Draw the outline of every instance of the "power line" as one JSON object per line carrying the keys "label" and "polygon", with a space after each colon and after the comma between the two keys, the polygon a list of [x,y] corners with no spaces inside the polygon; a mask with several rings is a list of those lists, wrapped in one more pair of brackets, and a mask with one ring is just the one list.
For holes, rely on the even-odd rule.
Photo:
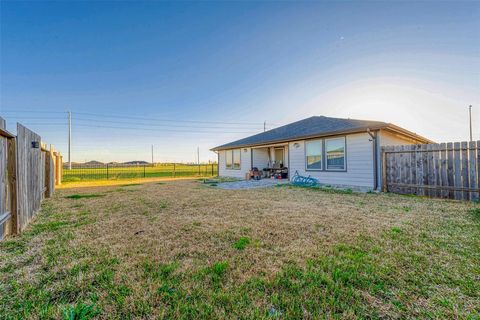
{"label": "power line", "polygon": [[[261,127],[263,125],[264,130],[266,130],[266,123],[261,124],[259,123],[223,122],[203,121],[183,120],[151,119],[143,118],[131,117],[131,119],[136,119],[142,121],[152,121],[163,122],[167,121],[172,122],[180,122],[191,123],[192,125],[165,124],[151,123],[145,123],[126,121],[120,121],[99,119],[85,118],[82,116],[78,117],[76,115],[75,120],[81,121],[98,122],[102,122],[118,124],[126,124],[144,126],[174,127],[195,128],[205,128],[212,129],[216,128],[221,129],[225,128],[228,129],[254,129],[251,127],[246,127],[214,126],[216,127],[208,126],[203,126],[193,125],[196,123],[202,124],[229,125],[244,125]],[[21,120],[25,119],[32,120],[36,120],[40,119],[45,120],[58,120],[65,119],[62,117],[31,117],[15,116],[10,118]],[[130,119],[130,117],[116,116],[110,116],[115,118],[124,119]],[[83,113],[71,113],[74,114],[85,114]],[[97,115],[103,117],[107,115]]]}
{"label": "power line", "polygon": [[57,120],[64,119],[64,117],[53,117],[49,116],[47,117],[37,116],[33,117],[27,116],[26,117],[22,116],[8,116],[8,118],[13,119],[24,119],[35,120],[39,119],[46,120]]}
{"label": "power line", "polygon": [[[190,125],[177,125],[167,124],[149,123],[145,123],[126,121],[119,121],[92,119],[93,118],[74,117],[75,120],[83,121],[102,122],[114,123],[125,124],[142,125],[147,126],[170,126],[175,127],[198,128],[212,128],[211,126],[205,127],[201,127]],[[10,116],[7,118],[18,120],[25,120],[23,119],[30,120],[63,120],[65,117],[42,117],[38,116],[36,117]],[[213,128],[232,128],[230,127],[219,127],[217,126]],[[237,129],[246,128],[248,127],[236,127]],[[260,127],[260,124],[257,125]],[[147,119],[143,120],[144,121]],[[218,123],[221,124],[223,123]]]}
{"label": "power line", "polygon": [[[162,128],[167,128],[171,127],[176,128],[204,129],[217,129],[220,131],[213,131],[211,132],[224,133],[257,133],[253,131],[238,132],[234,131],[235,132],[226,131],[223,129],[242,130],[242,129],[249,130],[253,130],[257,128],[237,127],[222,127],[214,126],[216,127],[206,126],[194,126],[172,125],[162,125],[156,124],[152,125],[146,124],[125,122],[107,121],[102,121],[91,119],[79,119],[75,118],[76,121],[87,121],[104,123],[123,124],[129,124],[142,126],[147,127],[154,127],[154,128],[134,128],[140,130],[147,129],[154,131],[169,131]],[[43,126],[68,126],[68,123],[39,122],[18,121],[25,125],[30,125],[34,126],[38,125]],[[87,126],[84,124],[78,124],[75,126]],[[184,132],[192,132],[190,129]],[[127,127],[132,129],[135,127]],[[154,129],[156,127],[160,127],[158,129]],[[97,126],[100,127],[106,127],[104,126]],[[173,131],[176,132],[182,132],[180,131]]]}
{"label": "power line", "polygon": [[[236,127],[198,126],[174,125],[146,124],[126,122],[107,121],[90,119],[79,119],[75,118],[76,121],[88,121],[106,123],[130,124],[135,125],[150,127],[170,127],[179,128],[202,129],[219,129],[218,133],[222,132],[227,133],[249,133],[254,131],[229,132],[222,129],[254,130],[255,128],[240,127]],[[23,124],[28,125],[56,126],[66,126],[69,124],[60,122],[61,123],[45,122],[29,122],[21,121]],[[121,127],[114,127],[117,128],[125,128],[136,129],[140,130],[147,129],[154,131],[166,131],[161,128],[156,129],[154,128],[145,128],[125,127]],[[79,124],[76,126],[88,126],[83,124]],[[190,130],[184,132],[192,132]],[[99,127],[106,127],[104,126],[96,126]],[[217,132],[216,130],[211,132]]]}
{"label": "power line", "polygon": [[76,122],[77,121],[83,121],[102,122],[118,124],[126,124],[144,126],[165,127],[171,127],[188,128],[192,128],[221,129],[254,129],[250,127],[228,127],[222,126],[224,127],[214,126],[216,127],[208,126],[198,126],[186,125],[164,124],[155,124],[157,123],[152,124],[144,123],[120,121],[105,120],[91,119],[81,118],[75,117]]}
{"label": "power line", "polygon": [[67,123],[48,123],[42,122],[44,123],[40,122],[26,122],[22,121],[21,123],[27,125],[45,125],[49,126],[52,125],[56,125],[67,126]]}
{"label": "power line", "polygon": [[125,127],[115,126],[100,126],[94,125],[76,124],[76,127],[80,127],[101,128],[113,129],[134,130],[150,131],[163,132],[176,132],[195,133],[193,134],[200,133],[236,133],[251,134],[260,133],[252,131],[250,132],[234,131],[203,131],[181,130],[176,130],[164,129],[158,130],[160,129],[146,128]]}
{"label": "power line", "polygon": [[114,118],[133,119],[149,121],[172,122],[181,122],[194,123],[227,124],[231,124],[252,125],[261,125],[261,123],[243,122],[234,122],[214,121],[192,120],[165,119],[153,118],[148,118],[129,116],[110,115],[90,113],[78,112],[74,112],[74,114],[84,115],[88,115],[100,117]]}
{"label": "power line", "polygon": [[65,112],[63,111],[53,111],[35,110],[10,110],[6,109],[8,110],[0,110],[0,112],[5,113],[43,113],[60,114],[65,114]]}

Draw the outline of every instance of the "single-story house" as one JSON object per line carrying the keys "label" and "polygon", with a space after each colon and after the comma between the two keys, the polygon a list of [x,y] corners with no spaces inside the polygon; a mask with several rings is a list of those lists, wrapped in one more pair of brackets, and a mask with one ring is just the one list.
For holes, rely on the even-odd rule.
{"label": "single-story house", "polygon": [[281,167],[288,171],[289,180],[296,173],[317,178],[320,183],[336,186],[351,187],[367,190],[381,190],[381,146],[426,143],[433,141],[390,123],[376,121],[334,118],[322,116],[314,116],[309,118],[292,123],[258,134],[210,149],[218,154],[219,176],[243,178],[253,167],[262,170],[266,168]]}

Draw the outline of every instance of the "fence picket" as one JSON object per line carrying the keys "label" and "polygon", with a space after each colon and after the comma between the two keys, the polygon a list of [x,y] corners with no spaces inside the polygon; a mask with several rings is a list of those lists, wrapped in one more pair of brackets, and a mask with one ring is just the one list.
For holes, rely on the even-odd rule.
{"label": "fence picket", "polygon": [[[387,174],[387,186],[390,184],[395,182],[394,177],[393,163],[394,159],[393,160],[394,154],[392,153],[387,153],[387,162],[386,160],[388,170],[386,170]],[[393,148],[393,147],[394,146],[387,146],[385,147],[387,152],[395,150]],[[393,188],[395,187],[392,187],[387,190],[389,191],[394,191]]]}
{"label": "fence picket", "polygon": [[[433,155],[433,160],[434,170],[433,175],[434,185],[437,186],[441,186],[441,179],[440,158],[440,145],[438,144],[434,144],[432,145]],[[435,188],[433,196],[436,197],[441,197],[442,193],[441,189]]]}
{"label": "fence picket", "polygon": [[[470,141],[469,146],[469,188],[471,189],[475,189],[477,185],[477,172],[480,168],[477,168],[476,164],[477,154],[479,152],[477,148],[479,148],[480,146],[477,146],[477,142],[473,141]],[[471,201],[472,200],[476,200],[480,197],[478,192],[471,191],[469,195]]]}
{"label": "fence picket", "polygon": [[[440,151],[439,157],[440,177],[440,184],[443,188],[444,187],[448,186],[447,172],[448,168],[447,155],[447,148],[446,143],[442,143],[439,145]],[[448,190],[442,189],[440,192],[441,198],[448,198],[449,193]]]}
{"label": "fence picket", "polygon": [[[395,175],[394,179],[396,186],[396,188],[397,192],[401,193],[402,189],[399,185],[400,185],[401,181],[401,173],[402,167],[400,166],[394,166],[395,170]],[[402,155],[401,154],[397,152],[393,154],[395,155],[394,159],[394,163],[400,163],[401,161],[400,156]],[[401,151],[400,148],[400,146],[395,146],[394,149],[396,151]]]}
{"label": "fence picket", "polygon": [[[453,143],[447,143],[447,149],[448,167],[447,171],[448,177],[448,185],[450,186],[454,186],[454,158]],[[453,190],[449,190],[449,198],[455,198],[455,194]]]}
{"label": "fence picket", "polygon": [[[429,168],[428,163],[428,145],[421,145],[422,157],[422,162],[423,176],[422,185],[428,185],[428,172]],[[427,189],[423,188],[423,195],[428,196],[429,196],[429,189]]]}
{"label": "fence picket", "polygon": [[454,185],[457,189],[455,192],[455,198],[456,200],[460,200],[464,197],[463,196],[462,192],[458,189],[462,187],[461,170],[461,157],[460,146],[461,146],[460,142],[455,142],[454,145]]}
{"label": "fence picket", "polygon": [[[423,158],[421,150],[422,150],[422,145],[417,145],[416,148],[416,167],[417,171],[416,178],[416,185],[420,187],[423,183]],[[422,196],[425,194],[423,188],[417,188],[417,195]]]}
{"label": "fence picket", "polygon": [[[414,145],[410,146],[411,153],[410,158],[410,182],[412,185],[416,185],[417,181],[416,180],[416,155],[416,151],[417,145]],[[418,195],[418,189],[417,187],[413,187],[412,190],[412,194]]]}
{"label": "fence picket", "polygon": [[410,161],[411,155],[409,151],[411,150],[409,145],[406,145],[402,146],[403,150],[406,151],[404,154],[402,173],[402,183],[408,185],[408,187],[404,188],[403,193],[410,194],[412,193],[412,188],[410,185],[412,184],[410,180]]}
{"label": "fence picket", "polygon": [[464,141],[465,142],[461,142],[461,159],[462,167],[461,172],[462,186],[466,189],[462,192],[462,196],[463,200],[469,200],[469,192],[467,191],[469,187],[469,176],[468,163],[469,165],[468,156],[468,142]]}
{"label": "fence picket", "polygon": [[[405,156],[407,155],[403,152],[397,153],[398,157],[399,155],[399,161],[400,165],[398,175],[398,183],[401,184],[405,184],[406,182],[406,161]],[[400,193],[406,193],[408,189],[405,187],[400,187]],[[405,146],[401,145],[397,147],[399,151],[403,151],[405,150]]]}

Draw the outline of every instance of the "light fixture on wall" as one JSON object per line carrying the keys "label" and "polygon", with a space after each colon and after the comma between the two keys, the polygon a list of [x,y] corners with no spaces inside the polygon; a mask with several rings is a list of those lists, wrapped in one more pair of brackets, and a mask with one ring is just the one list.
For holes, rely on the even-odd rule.
{"label": "light fixture on wall", "polygon": [[246,154],[248,151],[248,150],[249,149],[245,148],[243,149]]}
{"label": "light fixture on wall", "polygon": [[297,150],[300,146],[300,144],[298,143],[294,143],[294,146]]}

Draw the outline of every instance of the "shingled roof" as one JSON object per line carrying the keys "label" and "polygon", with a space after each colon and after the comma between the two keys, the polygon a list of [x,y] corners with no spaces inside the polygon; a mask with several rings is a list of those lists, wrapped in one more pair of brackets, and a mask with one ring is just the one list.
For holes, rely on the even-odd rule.
{"label": "shingled roof", "polygon": [[374,130],[388,128],[394,128],[401,131],[406,134],[416,137],[419,142],[427,142],[431,141],[406,130],[388,123],[377,121],[351,119],[335,118],[320,116],[314,116],[308,118],[248,137],[242,139],[218,146],[212,149],[213,151],[240,147],[253,146],[290,141],[309,138],[339,134],[361,132],[366,132],[367,129]]}

